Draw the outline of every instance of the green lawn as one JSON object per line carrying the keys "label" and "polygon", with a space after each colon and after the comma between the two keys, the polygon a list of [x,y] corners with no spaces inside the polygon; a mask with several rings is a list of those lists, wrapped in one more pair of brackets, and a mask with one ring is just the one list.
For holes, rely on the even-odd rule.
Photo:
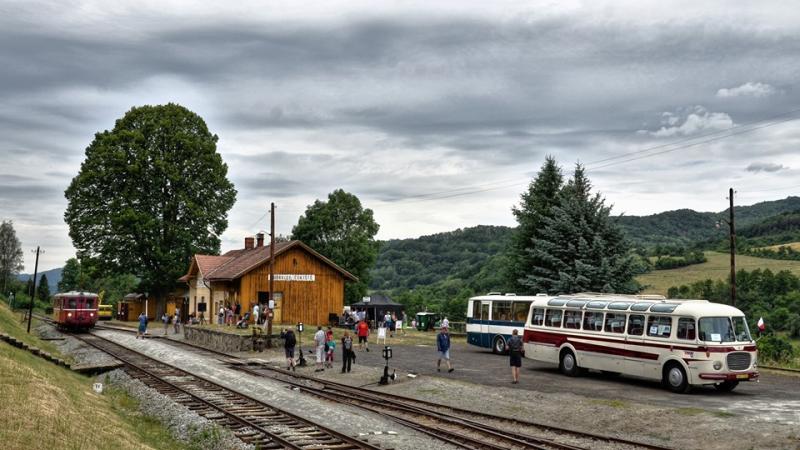
{"label": "green lawn", "polygon": [[[709,279],[715,280],[720,279],[724,280],[728,278],[730,273],[730,257],[728,253],[710,252],[705,252],[708,262],[675,269],[663,270],[655,270],[651,272],[637,277],[638,281],[646,286],[643,293],[650,294],[659,294],[666,295],[667,290],[671,287]],[[800,261],[779,260],[740,255],[736,255],[736,264],[737,270],[744,269],[749,271],[757,269],[769,269],[774,272],[788,270],[800,276]]]}

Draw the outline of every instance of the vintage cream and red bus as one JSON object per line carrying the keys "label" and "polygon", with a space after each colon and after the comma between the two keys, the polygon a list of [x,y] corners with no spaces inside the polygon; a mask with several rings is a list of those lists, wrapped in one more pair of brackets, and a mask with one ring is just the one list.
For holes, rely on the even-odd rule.
{"label": "vintage cream and red bus", "polygon": [[538,297],[532,303],[524,333],[525,356],[534,360],[557,364],[563,374],[573,376],[588,369],[658,380],[674,392],[687,392],[694,385],[713,385],[721,391],[731,391],[742,381],[758,379],[756,343],[752,340],[743,312],[733,307],[701,300],[660,300],[644,297],[598,294],[577,294],[568,296]]}
{"label": "vintage cream and red bus", "polygon": [[68,292],[56,294],[53,298],[53,308],[54,320],[59,328],[72,329],[87,329],[95,326],[98,316],[98,295],[93,293],[83,292]]}

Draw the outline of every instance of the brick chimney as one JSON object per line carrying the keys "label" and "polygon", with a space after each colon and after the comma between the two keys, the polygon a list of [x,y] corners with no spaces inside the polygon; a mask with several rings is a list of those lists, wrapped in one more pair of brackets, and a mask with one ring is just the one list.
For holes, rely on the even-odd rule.
{"label": "brick chimney", "polygon": [[256,235],[256,247],[262,247],[264,244],[264,235],[263,233],[259,233],[257,234]]}
{"label": "brick chimney", "polygon": [[252,237],[245,237],[245,250],[253,249],[254,247],[254,238]]}

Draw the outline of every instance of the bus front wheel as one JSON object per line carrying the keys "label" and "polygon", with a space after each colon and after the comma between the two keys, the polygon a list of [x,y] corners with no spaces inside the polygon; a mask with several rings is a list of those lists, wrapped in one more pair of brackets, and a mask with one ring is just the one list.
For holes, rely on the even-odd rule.
{"label": "bus front wheel", "polygon": [[663,374],[663,382],[665,386],[673,392],[678,393],[687,393],[690,388],[685,370],[683,368],[679,363],[671,362],[664,367]]}
{"label": "bus front wheel", "polygon": [[493,353],[498,354],[502,354],[505,352],[505,348],[506,344],[504,338],[501,336],[496,336],[493,343],[492,349]]}
{"label": "bus front wheel", "polygon": [[579,373],[579,368],[575,356],[571,350],[565,350],[561,352],[560,357],[559,370],[565,375],[573,377]]}

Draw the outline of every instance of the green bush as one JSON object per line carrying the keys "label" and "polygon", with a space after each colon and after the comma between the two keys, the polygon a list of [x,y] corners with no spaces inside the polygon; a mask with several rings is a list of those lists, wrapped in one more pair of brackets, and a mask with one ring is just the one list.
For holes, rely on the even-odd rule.
{"label": "green bush", "polygon": [[795,350],[790,341],[784,337],[776,335],[767,335],[758,340],[757,345],[760,359],[768,360],[778,362],[789,362],[795,355]]}

